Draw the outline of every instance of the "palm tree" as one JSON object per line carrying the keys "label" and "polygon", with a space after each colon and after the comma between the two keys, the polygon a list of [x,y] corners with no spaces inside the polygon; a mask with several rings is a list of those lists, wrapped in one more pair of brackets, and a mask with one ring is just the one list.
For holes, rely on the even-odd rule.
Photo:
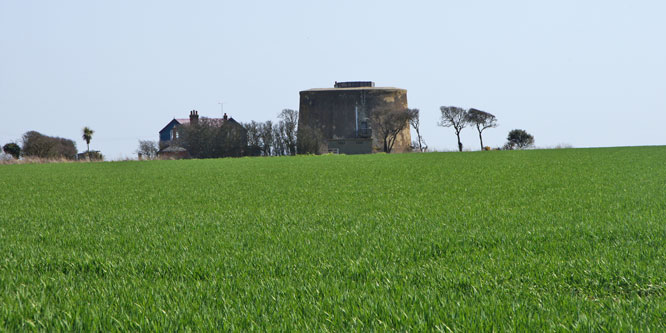
{"label": "palm tree", "polygon": [[88,159],[90,162],[90,154],[89,145],[92,138],[94,131],[87,126],[83,128],[83,133],[82,138],[86,141],[87,145],[87,151]]}

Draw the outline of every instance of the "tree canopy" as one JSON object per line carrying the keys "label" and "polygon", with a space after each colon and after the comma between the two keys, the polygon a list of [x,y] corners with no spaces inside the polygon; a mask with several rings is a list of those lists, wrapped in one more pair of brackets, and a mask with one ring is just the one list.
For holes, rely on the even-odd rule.
{"label": "tree canopy", "polygon": [[421,134],[420,129],[420,110],[416,108],[412,109],[407,110],[410,115],[409,120],[410,125],[415,131],[417,135],[417,139],[413,143],[413,147],[420,152],[425,152],[427,149],[427,145]]}
{"label": "tree canopy", "polygon": [[485,129],[497,127],[497,118],[493,114],[476,109],[472,108],[467,112],[467,121],[471,124],[475,126],[479,134],[481,150],[484,150],[484,146],[483,142],[482,133]]}
{"label": "tree canopy", "polygon": [[438,125],[444,127],[453,127],[458,141],[458,148],[461,153],[463,149],[463,145],[460,139],[460,133],[464,127],[466,127],[469,122],[468,117],[468,111],[465,109],[460,107],[450,106],[447,107],[444,106],[440,107],[441,115],[441,119]]}
{"label": "tree canopy", "polygon": [[11,155],[13,158],[18,159],[20,156],[21,151],[21,147],[17,144],[12,142],[8,143],[3,146],[3,151],[7,154]]}
{"label": "tree canopy", "polygon": [[77,151],[75,142],[69,139],[47,136],[35,131],[29,131],[24,134],[22,139],[23,143],[22,151],[24,156],[29,156],[45,158],[64,158],[73,159],[76,157]]}
{"label": "tree canopy", "polygon": [[509,132],[507,139],[507,145],[511,148],[515,147],[519,149],[523,149],[533,145],[534,143],[534,138],[532,135],[521,129],[514,129]]}
{"label": "tree canopy", "polygon": [[370,120],[372,123],[373,130],[377,131],[378,138],[383,141],[383,151],[387,153],[391,152],[399,134],[402,130],[408,127],[411,114],[407,109],[403,110],[400,110],[388,108],[374,110],[370,115]]}

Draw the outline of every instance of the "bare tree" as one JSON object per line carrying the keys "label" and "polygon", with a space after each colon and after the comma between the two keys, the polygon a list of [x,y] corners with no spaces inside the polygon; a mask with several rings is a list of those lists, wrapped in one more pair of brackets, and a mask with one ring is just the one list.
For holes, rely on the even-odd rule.
{"label": "bare tree", "polygon": [[281,119],[280,123],[282,140],[286,148],[286,152],[290,155],[296,155],[297,143],[297,133],[298,115],[298,111],[293,110],[289,109],[283,109],[277,118]]}
{"label": "bare tree", "polygon": [[272,142],[273,150],[273,156],[282,156],[288,154],[288,150],[286,146],[286,139],[284,136],[285,131],[284,129],[285,125],[283,121],[280,121],[276,124],[274,124],[272,129],[273,133],[272,138],[273,136],[273,144]]}
{"label": "bare tree", "polygon": [[453,127],[457,137],[459,150],[461,153],[463,149],[463,145],[460,139],[460,133],[464,127],[466,127],[468,123],[467,110],[463,108],[452,106],[447,107],[443,106],[440,107],[441,113],[441,120],[437,125],[444,127]]}
{"label": "bare tree", "polygon": [[415,130],[417,135],[417,139],[414,143],[414,147],[420,151],[418,152],[424,152],[427,150],[427,146],[420,132],[420,116],[419,118],[420,113],[419,109],[413,108],[415,109],[406,109],[410,115],[409,122],[411,126]]}
{"label": "bare tree", "polygon": [[498,126],[497,122],[497,118],[492,114],[477,109],[471,108],[467,114],[467,121],[471,124],[475,125],[479,134],[481,149],[484,150],[484,147],[482,137],[482,133],[485,129],[490,128],[494,128]]}
{"label": "bare tree", "polygon": [[243,124],[247,132],[247,147],[249,156],[256,156],[260,155],[262,150],[261,147],[261,126],[263,125],[255,121],[250,121],[252,122]]}
{"label": "bare tree", "polygon": [[144,157],[148,159],[153,159],[157,157],[158,148],[158,144],[154,141],[148,140],[139,140],[139,146],[136,152],[139,156],[140,159]]}
{"label": "bare tree", "polygon": [[274,142],[273,135],[273,122],[269,120],[264,123],[260,125],[260,133],[262,153],[265,156],[271,156],[272,154],[273,140]]}
{"label": "bare tree", "polygon": [[373,128],[377,133],[379,138],[383,141],[383,151],[387,153],[391,152],[398,135],[404,129],[409,126],[409,122],[411,115],[407,109],[400,110],[386,108],[382,109],[377,109],[371,113],[370,118]]}

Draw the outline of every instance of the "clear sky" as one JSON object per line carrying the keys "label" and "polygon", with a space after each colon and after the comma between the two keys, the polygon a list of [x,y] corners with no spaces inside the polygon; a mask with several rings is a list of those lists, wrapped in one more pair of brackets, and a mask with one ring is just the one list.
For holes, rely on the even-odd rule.
{"label": "clear sky", "polygon": [[[191,109],[198,109],[201,116],[220,117],[220,101],[224,102],[224,111],[239,121],[274,119],[282,108],[299,109],[299,90],[332,86],[335,81],[370,80],[381,86],[407,88],[409,107],[421,109],[424,138],[433,149],[452,150],[457,146],[453,129],[437,127],[440,106],[474,107],[497,115],[500,127],[485,131],[484,142],[494,147],[504,144],[508,130],[521,127],[535,136],[537,146],[548,147],[564,143],[580,147],[666,144],[666,1],[567,0],[537,1],[386,1],[341,0],[333,1],[144,1],[114,0],[56,1],[0,0],[0,144],[18,139],[29,129],[76,140],[79,151],[86,150],[80,130],[87,125],[96,131],[90,146],[112,159],[133,156],[139,139],[158,140],[158,131],[174,117],[185,118]],[[463,130],[464,147],[478,149],[478,139],[474,129]]]}

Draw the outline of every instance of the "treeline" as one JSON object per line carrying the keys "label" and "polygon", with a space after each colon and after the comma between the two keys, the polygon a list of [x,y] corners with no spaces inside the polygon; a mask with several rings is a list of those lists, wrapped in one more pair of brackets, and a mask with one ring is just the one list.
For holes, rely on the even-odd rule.
{"label": "treeline", "polygon": [[50,159],[56,159],[60,158],[71,159],[75,159],[77,154],[76,144],[73,140],[57,137],[48,136],[35,131],[27,131],[22,137],[22,147],[15,143],[8,143],[3,146],[3,151],[17,159],[21,156],[28,157],[36,157]]}
{"label": "treeline", "polygon": [[51,160],[65,159],[74,160],[80,158],[90,160],[103,160],[104,156],[98,151],[90,151],[89,147],[94,131],[88,127],[84,127],[82,137],[86,143],[88,148],[84,154],[77,154],[76,143],[72,140],[64,138],[45,135],[36,131],[29,131],[23,134],[21,141],[21,145],[15,142],[11,142],[4,145],[1,149],[6,153],[16,159],[23,157],[30,158],[37,158]]}
{"label": "treeline", "polygon": [[[177,135],[172,145],[184,148],[191,158],[209,158],[255,156],[280,156],[302,154],[320,154],[325,140],[320,130],[307,127],[298,127],[298,110],[284,109],[278,115],[278,121],[274,121],[238,123],[234,121],[226,121],[222,124],[216,119],[202,118],[196,122],[177,128]],[[371,129],[375,138],[382,144],[384,152],[391,153],[398,136],[404,130],[413,127],[415,134],[411,147],[413,151],[423,152],[428,151],[428,147],[422,135],[419,109],[380,109],[374,111],[370,117]],[[439,126],[453,128],[457,138],[459,151],[464,151],[460,136],[462,130],[467,127],[474,127],[478,133],[481,150],[491,150],[483,141],[483,131],[498,126],[496,115],[476,109],[466,109],[452,106],[448,107],[441,106]],[[522,149],[533,145],[534,137],[523,130],[516,129],[509,132],[506,145],[498,149]],[[168,147],[158,147],[154,141],[140,141],[137,154],[148,159],[157,157],[159,151]]]}
{"label": "treeline", "polygon": [[[315,154],[320,152],[321,136],[318,131],[307,128],[298,129],[298,110],[284,109],[279,113],[277,122],[269,120],[264,122],[251,121],[246,123],[240,123],[233,121],[226,121],[221,124],[216,119],[202,118],[185,126],[179,126],[177,130],[177,136],[172,144],[186,149],[191,158],[210,158],[256,156],[280,156],[302,154]],[[139,141],[139,147],[137,153],[146,158],[156,158],[159,151],[155,142],[151,141]],[[168,147],[158,147],[164,149]]]}
{"label": "treeline", "polygon": [[[440,106],[441,119],[438,125],[444,127],[449,127],[453,128],[457,138],[458,147],[459,151],[463,152],[463,144],[460,137],[461,131],[468,126],[475,127],[478,133],[481,150],[490,150],[490,146],[484,146],[482,134],[484,130],[491,128],[496,128],[498,124],[496,116],[490,113],[473,108],[468,109],[452,106]],[[515,129],[510,131],[507,137],[507,141],[502,147],[497,149],[511,150],[516,149],[524,149],[534,145],[534,136],[521,129]]]}
{"label": "treeline", "polygon": [[298,110],[284,109],[278,115],[278,121],[274,123],[270,120],[262,123],[254,121],[248,123],[244,123],[243,126],[246,130],[248,153],[249,156],[273,156],[296,155],[298,151],[297,144]]}
{"label": "treeline", "polygon": [[299,116],[298,111],[290,109],[284,109],[279,114],[277,123],[270,120],[263,122],[259,122],[253,121],[242,124],[247,131],[247,144],[249,156],[281,156],[301,154],[318,154],[320,151],[320,146],[323,142],[323,138],[320,131],[314,130],[306,126],[299,128],[298,123]]}

